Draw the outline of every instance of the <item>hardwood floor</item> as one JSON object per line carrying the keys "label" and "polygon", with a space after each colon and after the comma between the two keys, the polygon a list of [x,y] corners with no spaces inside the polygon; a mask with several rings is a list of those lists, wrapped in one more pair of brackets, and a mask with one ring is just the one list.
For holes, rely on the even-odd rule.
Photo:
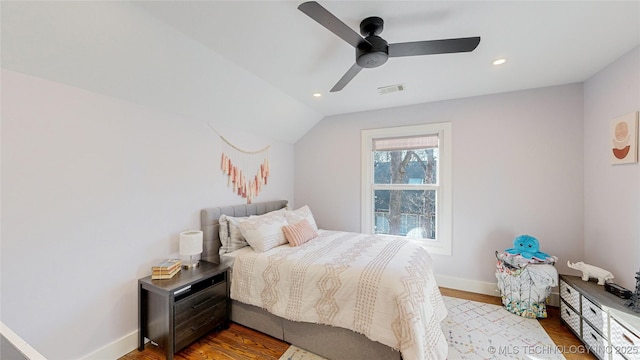
{"label": "hardwood floor", "polygon": [[[181,360],[277,360],[288,349],[289,344],[258,332],[233,323],[229,329],[209,334],[185,349],[175,354],[174,359]],[[539,320],[539,322],[568,360],[579,359],[597,359],[592,355],[584,352],[584,347],[568,328],[560,322],[560,314],[558,308],[548,306],[548,318]],[[461,291],[444,288],[440,288],[442,295],[498,305],[502,305],[499,297]],[[165,359],[164,350],[148,343],[143,351],[135,350],[120,358],[120,360],[158,360]]]}
{"label": "hardwood floor", "polygon": [[[213,332],[202,338],[183,350],[174,355],[174,360],[229,360],[234,359],[277,360],[288,349],[289,344],[248,328],[232,323],[229,329],[218,332]],[[161,360],[165,359],[164,349],[155,346],[148,342],[143,351],[134,350],[119,360]]]}

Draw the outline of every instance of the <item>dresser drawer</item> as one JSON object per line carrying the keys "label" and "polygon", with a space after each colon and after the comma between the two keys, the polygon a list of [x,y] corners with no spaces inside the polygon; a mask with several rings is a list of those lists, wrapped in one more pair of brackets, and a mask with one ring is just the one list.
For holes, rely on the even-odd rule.
{"label": "dresser drawer", "polygon": [[583,319],[582,326],[582,338],[586,345],[587,344],[591,352],[596,354],[600,359],[608,358],[609,349],[608,345],[608,341],[604,338],[592,327]]}
{"label": "dresser drawer", "polygon": [[576,335],[581,336],[580,325],[581,320],[579,315],[570,307],[562,300],[560,306],[562,320],[573,330]]}
{"label": "dresser drawer", "polygon": [[613,352],[622,354],[626,359],[633,360],[640,359],[640,338],[626,328],[613,317],[611,319],[611,331],[610,335]]}
{"label": "dresser drawer", "polygon": [[227,310],[226,305],[226,301],[219,301],[212,307],[208,308],[189,320],[179,325],[176,325],[175,338],[175,347],[176,351],[180,350],[191,343],[215,328],[224,324],[226,319],[226,314]]}
{"label": "dresser drawer", "polygon": [[194,316],[205,309],[214,305],[215,303],[226,300],[226,282],[223,282],[201,291],[176,303],[174,313],[176,326]]}
{"label": "dresser drawer", "polygon": [[572,287],[565,282],[561,280],[560,283],[560,297],[569,305],[576,311],[580,311],[580,293]]}
{"label": "dresser drawer", "polygon": [[608,328],[607,313],[603,311],[600,307],[596,305],[588,299],[582,295],[581,305],[582,303],[581,312],[583,318],[587,320],[593,327],[596,330],[603,336],[606,338],[608,333]]}

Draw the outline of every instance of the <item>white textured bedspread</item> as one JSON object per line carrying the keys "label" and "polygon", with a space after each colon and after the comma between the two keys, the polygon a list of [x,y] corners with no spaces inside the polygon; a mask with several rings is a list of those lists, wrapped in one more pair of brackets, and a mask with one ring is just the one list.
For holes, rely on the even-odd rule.
{"label": "white textured bedspread", "polygon": [[446,359],[448,346],[439,324],[448,314],[431,270],[432,261],[426,250],[420,246],[402,239],[363,234],[319,230],[319,237],[298,247],[281,246],[263,253],[247,252],[235,258],[231,288],[231,297],[236,300],[263,308],[276,315],[290,320],[317,323],[347,328],[400,351],[404,360],[423,359]]}

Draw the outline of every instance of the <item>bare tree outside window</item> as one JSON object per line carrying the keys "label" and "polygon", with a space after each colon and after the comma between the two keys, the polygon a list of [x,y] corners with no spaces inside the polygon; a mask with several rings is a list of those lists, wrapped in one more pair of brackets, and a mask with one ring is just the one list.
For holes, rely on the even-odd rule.
{"label": "bare tree outside window", "polygon": [[[395,148],[407,143],[408,139],[404,138],[392,145],[386,143],[379,147],[384,149],[374,151],[373,157],[374,165],[374,189],[375,233],[406,236],[415,238],[436,239],[436,223],[437,161],[438,156],[437,137],[429,136],[430,141],[422,142],[424,146],[407,150]],[[393,149],[385,151],[385,147]],[[411,148],[416,145],[406,145]]]}
{"label": "bare tree outside window", "polygon": [[361,155],[362,162],[361,189],[361,232],[401,236],[420,244],[432,254],[451,255],[452,251],[452,184],[451,180],[452,160],[452,123],[443,122],[362,130]]}

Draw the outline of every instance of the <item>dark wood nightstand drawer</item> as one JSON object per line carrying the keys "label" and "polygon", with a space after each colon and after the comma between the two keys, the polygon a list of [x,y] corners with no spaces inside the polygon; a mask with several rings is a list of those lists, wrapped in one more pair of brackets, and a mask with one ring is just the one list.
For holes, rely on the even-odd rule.
{"label": "dark wood nightstand drawer", "polygon": [[207,308],[212,307],[215,303],[227,300],[226,299],[226,282],[223,282],[199,292],[193,296],[186,298],[175,304],[175,322],[176,326],[196,315]]}
{"label": "dark wood nightstand drawer", "polygon": [[188,321],[176,326],[175,338],[176,350],[177,352],[211,330],[224,324],[226,319],[226,301],[219,301],[212,307],[208,308]]}
{"label": "dark wood nightstand drawer", "polygon": [[145,339],[149,339],[165,348],[166,360],[173,360],[174,354],[210,331],[228,325],[230,307],[228,303],[229,289],[228,266],[201,261],[199,267],[181,271],[172,278],[165,280],[153,280],[150,275],[138,280],[139,331],[138,342],[138,350],[142,351],[145,347]]}

